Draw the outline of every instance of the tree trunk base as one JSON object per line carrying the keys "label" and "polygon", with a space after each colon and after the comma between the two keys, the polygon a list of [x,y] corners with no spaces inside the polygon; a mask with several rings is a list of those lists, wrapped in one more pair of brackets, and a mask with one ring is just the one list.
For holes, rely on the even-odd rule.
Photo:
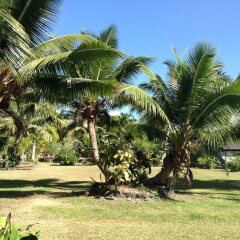
{"label": "tree trunk base", "polygon": [[158,174],[153,177],[146,180],[144,184],[149,187],[167,187],[168,183],[168,178],[169,176],[172,172],[175,166],[174,159],[174,154],[170,153],[164,158],[163,163],[163,165],[161,170]]}
{"label": "tree trunk base", "polygon": [[169,199],[173,199],[174,190],[169,187],[159,186],[158,189],[158,194],[160,198]]}

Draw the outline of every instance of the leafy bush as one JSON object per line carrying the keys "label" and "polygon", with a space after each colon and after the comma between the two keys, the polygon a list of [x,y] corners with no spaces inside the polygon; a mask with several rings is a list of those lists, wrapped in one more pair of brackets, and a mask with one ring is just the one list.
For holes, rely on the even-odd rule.
{"label": "leafy bush", "polygon": [[240,156],[238,156],[234,159],[233,159],[230,161],[226,163],[226,167],[229,171],[233,172],[237,172],[240,171]]}
{"label": "leafy bush", "polygon": [[45,145],[43,150],[42,151],[43,154],[48,155],[54,155],[54,156],[60,153],[62,148],[63,148],[62,144],[60,143],[55,143],[51,142],[49,143],[48,143]]}
{"label": "leafy bush", "polygon": [[203,156],[198,158],[197,161],[197,166],[201,168],[210,169],[215,168],[217,164],[216,159],[216,158],[210,155],[205,155]]}
{"label": "leafy bush", "polygon": [[112,161],[112,165],[110,168],[111,174],[114,180],[116,188],[118,188],[117,187],[121,181],[126,182],[128,182],[131,178],[131,171],[129,170],[129,166],[131,162],[135,160],[134,156],[132,151],[128,150],[129,151],[118,150],[116,154],[114,156],[114,160]]}
{"label": "leafy bush", "polygon": [[142,151],[139,150],[135,152],[135,156],[134,161],[131,161],[130,164],[129,168],[132,174],[132,180],[134,180],[134,184],[136,185],[140,185],[148,178],[148,174],[152,173],[151,172],[152,159],[152,155]]}
{"label": "leafy bush", "polygon": [[20,163],[20,157],[16,155],[10,155],[8,158],[7,155],[2,155],[2,159],[4,160],[1,161],[0,168],[6,168],[4,169],[12,168],[16,166]]}
{"label": "leafy bush", "polygon": [[35,233],[31,233],[29,230],[30,226],[29,228],[28,226],[26,230],[21,230],[16,223],[11,223],[11,214],[9,214],[7,218],[0,218],[0,239],[3,240],[37,240],[39,235],[39,231]]}
{"label": "leafy bush", "polygon": [[74,150],[63,149],[60,153],[56,155],[55,162],[59,162],[61,164],[59,165],[69,166],[73,165],[77,162],[78,158]]}

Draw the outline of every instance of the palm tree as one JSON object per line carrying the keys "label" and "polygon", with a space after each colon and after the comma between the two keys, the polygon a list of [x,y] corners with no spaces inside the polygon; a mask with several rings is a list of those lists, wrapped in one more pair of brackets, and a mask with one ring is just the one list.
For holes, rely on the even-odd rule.
{"label": "palm tree", "polygon": [[155,176],[146,182],[150,185],[166,185],[168,177],[172,171],[175,179],[178,171],[181,167],[186,167],[186,178],[190,181],[192,176],[189,168],[191,163],[190,154],[194,149],[202,147],[203,148],[213,149],[225,144],[228,140],[236,141],[239,135],[235,128],[239,124],[240,86],[240,78],[238,77],[235,81],[231,81],[223,72],[223,66],[220,62],[216,60],[216,49],[206,43],[198,43],[189,51],[186,57],[182,60],[174,49],[177,59],[177,63],[170,61],[164,62],[168,68],[168,79],[165,83],[158,75],[157,80],[153,80],[141,86],[152,93],[153,98],[163,110],[166,117],[165,121],[159,118],[145,115],[142,120],[142,122],[159,132],[160,136],[165,140],[165,148],[166,154],[161,171]]}
{"label": "palm tree", "polygon": [[7,132],[8,136],[14,136],[14,141],[12,146],[10,146],[8,153],[11,155],[15,155],[17,150],[23,145],[27,146],[32,145],[32,154],[31,159],[34,160],[36,155],[37,140],[42,138],[47,139],[51,142],[53,135],[57,135],[57,127],[62,129],[65,124],[63,120],[58,117],[55,106],[52,105],[46,102],[44,103],[38,104],[30,102],[24,102],[22,98],[20,103],[19,99],[12,101],[9,105],[8,109],[4,111],[4,114],[0,120],[0,126],[2,130]]}
{"label": "palm tree", "polygon": [[[108,174],[108,169],[103,169],[100,158],[95,128],[96,119],[108,115],[108,110],[118,102],[120,98],[126,100],[122,103],[138,103],[139,107],[156,109],[154,100],[149,97],[146,92],[130,84],[129,81],[138,73],[142,72],[155,79],[155,75],[148,69],[147,64],[153,60],[148,57],[131,57],[121,53],[116,49],[118,40],[117,41],[116,29],[114,26],[110,26],[107,30],[103,31],[99,36],[92,35],[92,41],[105,46],[114,52],[120,54],[113,54],[106,59],[102,59],[95,64],[91,64],[88,60],[80,62],[75,60],[70,68],[71,77],[68,78],[68,87],[64,81],[59,82],[59,79],[53,78],[47,82],[39,78],[36,79],[35,84],[36,88],[42,93],[51,97],[57,98],[57,101],[70,102],[74,101],[74,107],[76,110],[77,119],[81,118],[82,120],[87,122],[90,142],[92,151],[93,161],[98,166],[106,177]],[[83,35],[90,36],[89,34],[83,32]]]}
{"label": "palm tree", "polygon": [[[8,108],[12,97],[16,99],[25,93],[33,78],[37,78],[47,80],[52,77],[65,82],[63,84],[69,84],[69,78],[71,75],[72,65],[80,62],[86,61],[94,67],[99,61],[121,56],[123,54],[114,49],[86,34],[75,34],[59,37],[52,38],[46,41],[49,37],[51,28],[54,18],[57,14],[59,9],[60,0],[45,0],[41,1],[35,0],[24,0],[20,2],[16,0],[9,1],[7,0],[0,1],[0,23],[2,27],[0,33],[0,44],[1,48],[0,53],[0,108],[2,115]],[[79,95],[86,90],[86,83],[79,84]],[[33,98],[36,98],[35,94],[33,92]]]}
{"label": "palm tree", "polygon": [[6,67],[10,68],[15,75],[17,70],[23,64],[21,59],[25,56],[30,56],[30,50],[29,48],[37,45],[49,39],[54,20],[58,13],[60,8],[61,0],[44,0],[40,1],[34,0],[21,0],[23,1],[15,0],[0,0],[0,24],[1,28],[0,33],[0,59],[4,63]]}
{"label": "palm tree", "polygon": [[32,55],[30,47],[35,45],[49,38],[48,34],[51,28],[55,15],[57,15],[59,8],[60,0],[45,0],[41,1],[31,0],[24,0],[20,1],[16,0],[2,0],[0,3],[0,73],[0,109],[3,111],[8,108],[10,98],[18,96],[25,89],[20,89],[16,81],[19,69],[23,66],[23,59],[28,58]]}

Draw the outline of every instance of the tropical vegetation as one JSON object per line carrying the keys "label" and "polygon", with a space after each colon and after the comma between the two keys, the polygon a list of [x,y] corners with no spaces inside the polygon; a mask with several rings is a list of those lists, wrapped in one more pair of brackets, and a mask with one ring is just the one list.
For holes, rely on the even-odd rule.
{"label": "tropical vegetation", "polygon": [[[0,132],[2,167],[6,169],[25,161],[51,161],[65,165],[72,165],[86,161],[91,164],[97,165],[106,183],[116,187],[123,183],[135,186],[162,187],[174,190],[178,177],[183,176],[191,186],[193,175],[190,167],[197,163],[201,167],[212,168],[216,166],[214,155],[227,143],[237,141],[239,137],[239,113],[240,79],[233,80],[223,72],[223,64],[216,59],[216,49],[207,43],[201,42],[193,46],[183,58],[173,49],[177,61],[163,62],[168,68],[168,77],[164,81],[158,74],[154,74],[149,66],[155,59],[147,56],[133,57],[118,49],[118,39],[116,26],[111,26],[97,35],[87,31],[76,34],[54,37],[50,35],[53,22],[59,12],[60,0],[29,1],[3,0],[0,4],[0,22],[1,26],[0,39],[1,48],[0,57]],[[117,109],[121,112],[124,106],[133,111],[133,115],[124,114],[111,118],[111,112]],[[144,73],[150,80],[137,87],[134,83],[134,79]],[[156,176],[149,178],[152,166],[161,166],[161,170]],[[172,172],[174,177],[169,183],[169,177]],[[229,168],[236,163],[232,163],[225,165]]]}
{"label": "tropical vegetation", "polygon": [[[240,239],[240,231],[234,227],[239,221],[239,211],[236,204],[239,200],[239,189],[240,155],[224,158],[221,152],[227,144],[240,142],[240,75],[235,80],[225,73],[223,63],[217,59],[217,49],[207,42],[196,43],[182,56],[173,47],[174,60],[168,60],[163,63],[167,68],[167,75],[165,80],[151,69],[151,64],[157,59],[149,56],[132,56],[120,49],[117,27],[112,25],[98,33],[88,31],[60,36],[54,35],[53,27],[60,10],[62,0],[0,0],[0,168],[1,172],[0,187],[0,214],[7,217],[0,218],[0,239],[4,240],[37,239],[42,236],[46,239],[98,239],[158,239],[160,235],[162,239]],[[16,222],[21,222],[21,227],[33,220],[33,224],[21,229],[10,217],[13,210],[16,215]],[[35,223],[40,224],[44,231],[38,231]],[[137,85],[142,76],[148,80]],[[160,197],[175,201],[158,201]]]}

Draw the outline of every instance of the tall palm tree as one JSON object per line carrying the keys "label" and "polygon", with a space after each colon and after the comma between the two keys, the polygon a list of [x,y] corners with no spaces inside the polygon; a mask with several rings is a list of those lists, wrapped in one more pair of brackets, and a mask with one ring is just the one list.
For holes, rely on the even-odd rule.
{"label": "tall palm tree", "polygon": [[[108,174],[108,170],[102,168],[98,147],[95,126],[96,119],[103,116],[107,116],[109,110],[114,104],[117,95],[122,99],[128,100],[123,103],[134,102],[143,108],[155,108],[155,102],[141,89],[129,84],[130,80],[137,74],[142,72],[155,79],[155,75],[148,69],[147,64],[153,60],[148,57],[131,57],[116,50],[118,41],[115,26],[110,26],[110,27],[98,35],[91,35],[93,41],[97,42],[106,46],[110,49],[115,50],[118,54],[113,54],[106,59],[102,59],[95,64],[91,64],[88,60],[80,62],[75,60],[70,68],[70,76],[68,80],[69,83],[67,88],[64,81],[59,83],[59,79],[52,78],[51,81],[45,82],[38,77],[35,82],[37,89],[45,95],[49,95],[52,96],[59,101],[68,102],[74,101],[74,106],[76,110],[77,117],[87,122],[90,141],[92,150],[93,162],[97,165],[106,177]],[[89,34],[83,32],[83,35],[90,36]]]}
{"label": "tall palm tree", "polygon": [[223,72],[223,66],[220,62],[216,60],[216,49],[206,43],[198,43],[190,50],[185,58],[182,60],[174,49],[177,62],[169,61],[165,62],[168,68],[168,78],[166,83],[158,76],[156,80],[152,80],[148,83],[142,85],[143,88],[151,92],[153,98],[163,110],[166,117],[165,121],[156,117],[150,117],[146,115],[143,119],[146,125],[150,125],[158,131],[166,142],[165,149],[167,153],[164,159],[161,171],[147,182],[150,185],[166,185],[168,176],[173,172],[175,179],[179,168],[186,167],[186,177],[190,181],[191,177],[191,173],[189,169],[191,161],[189,153],[198,147],[215,148],[225,144],[229,140],[235,141],[240,136],[238,131],[234,128],[239,124],[240,116],[240,78],[238,77],[235,81],[231,81]]}
{"label": "tall palm tree", "polygon": [[[52,38],[46,41],[50,36],[50,32],[54,19],[58,12],[61,0],[45,0],[41,1],[35,0],[0,0],[0,22],[1,26],[0,35],[0,107],[1,111],[7,110],[11,96],[15,98],[21,96],[25,91],[33,78],[47,79],[51,77],[59,78],[67,82],[70,75],[70,70],[72,66],[72,62],[78,62],[87,61],[91,64],[94,65],[101,60],[106,60],[115,56],[120,56],[122,53],[113,49],[91,37],[86,34],[75,34],[59,37]],[[84,85],[82,90],[84,91]]]}

